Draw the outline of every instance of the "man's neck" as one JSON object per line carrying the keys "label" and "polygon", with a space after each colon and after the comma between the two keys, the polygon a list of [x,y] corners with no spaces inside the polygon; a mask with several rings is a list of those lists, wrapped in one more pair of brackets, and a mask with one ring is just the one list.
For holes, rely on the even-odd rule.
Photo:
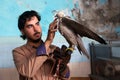
{"label": "man's neck", "polygon": [[41,44],[42,40],[41,40],[37,42],[33,42],[28,40],[27,43],[28,44],[34,47],[37,47]]}

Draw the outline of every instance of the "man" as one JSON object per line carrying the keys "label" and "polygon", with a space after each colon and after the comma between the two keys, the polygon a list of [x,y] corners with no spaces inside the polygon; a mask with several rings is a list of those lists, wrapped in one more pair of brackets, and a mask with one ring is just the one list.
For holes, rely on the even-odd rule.
{"label": "man", "polygon": [[[14,49],[13,52],[13,56],[14,62],[18,71],[19,75],[19,79],[22,80],[57,80],[56,77],[60,80],[68,80],[70,76],[70,74],[68,66],[66,65],[69,61],[70,59],[70,55],[72,52],[72,50],[67,48],[66,46],[62,46],[61,50],[59,47],[58,47],[51,45],[52,42],[54,38],[57,26],[57,21],[55,20],[51,23],[49,27],[48,34],[47,38],[45,42],[41,39],[42,34],[42,30],[40,25],[39,22],[41,19],[41,18],[37,12],[32,10],[30,11],[26,11],[22,14],[19,16],[18,23],[18,27],[22,34],[21,36],[24,40],[27,39],[27,43],[21,46]],[[66,63],[66,61],[64,62],[65,59],[68,59]],[[54,76],[55,74],[56,76]],[[63,63],[65,64],[62,64]]]}

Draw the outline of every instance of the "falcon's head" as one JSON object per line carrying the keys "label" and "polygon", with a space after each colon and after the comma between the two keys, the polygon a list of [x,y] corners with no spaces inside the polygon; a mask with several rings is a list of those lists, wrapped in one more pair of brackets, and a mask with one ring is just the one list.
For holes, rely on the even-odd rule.
{"label": "falcon's head", "polygon": [[55,17],[60,18],[65,17],[65,15],[63,11],[60,11],[56,13]]}

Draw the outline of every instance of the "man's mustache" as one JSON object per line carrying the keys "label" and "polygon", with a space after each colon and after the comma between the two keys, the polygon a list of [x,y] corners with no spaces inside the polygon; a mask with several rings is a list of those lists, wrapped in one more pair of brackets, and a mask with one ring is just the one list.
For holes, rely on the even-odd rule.
{"label": "man's mustache", "polygon": [[41,34],[40,32],[35,32],[34,35]]}

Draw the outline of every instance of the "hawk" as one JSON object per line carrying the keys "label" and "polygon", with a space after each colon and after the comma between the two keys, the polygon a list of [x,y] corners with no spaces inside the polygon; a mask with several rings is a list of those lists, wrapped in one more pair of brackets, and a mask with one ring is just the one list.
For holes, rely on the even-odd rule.
{"label": "hawk", "polygon": [[61,12],[59,12],[55,15],[57,16],[55,16],[58,21],[57,25],[58,29],[61,34],[66,40],[69,44],[69,47],[73,47],[71,48],[75,49],[75,45],[76,46],[81,54],[83,53],[88,59],[89,57],[89,55],[87,51],[84,46],[82,39],[82,37],[87,37],[91,39],[95,40],[102,44],[107,44],[103,38],[102,38],[97,34],[90,30],[90,29],[79,23],[74,20],[71,20],[73,19],[66,17],[68,16],[63,15],[65,14]]}

